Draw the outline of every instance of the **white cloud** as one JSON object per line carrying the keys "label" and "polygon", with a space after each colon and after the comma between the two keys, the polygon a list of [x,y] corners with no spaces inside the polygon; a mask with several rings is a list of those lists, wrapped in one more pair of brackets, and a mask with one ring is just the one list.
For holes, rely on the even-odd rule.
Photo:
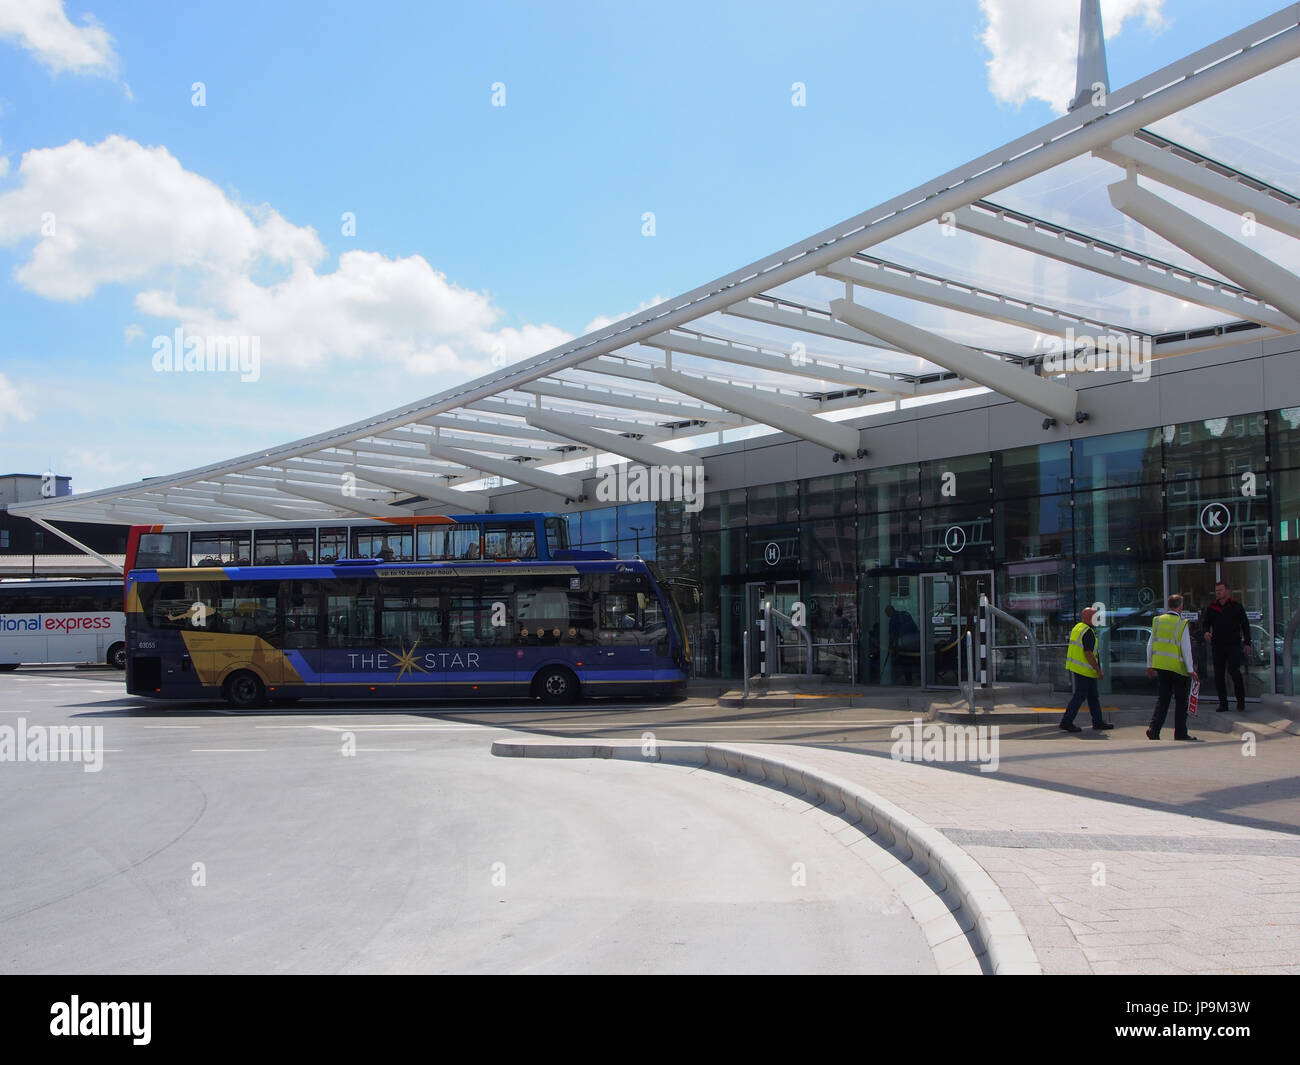
{"label": "white cloud", "polygon": [[17,388],[12,384],[4,374],[0,372],[0,427],[4,426],[7,420],[11,419],[24,422],[31,420],[32,413],[28,405],[24,403]]}
{"label": "white cloud", "polygon": [[119,67],[112,36],[88,14],[82,16],[83,24],[77,25],[70,21],[64,9],[63,0],[6,0],[0,7],[0,40],[11,39],[30,52],[51,71],[87,74],[114,75]]}
{"label": "white cloud", "polygon": [[313,230],[289,226],[277,213],[264,208],[251,213],[231,202],[215,184],[183,168],[165,148],[146,147],[116,134],[94,146],[75,140],[63,146],[25,152],[17,172],[19,186],[0,196],[0,244],[13,245],[34,236],[37,245],[15,275],[23,286],[49,299],[81,300],[102,284],[141,281],[166,268],[185,268],[200,275],[227,276],[251,270],[260,259],[276,262],[317,261],[325,252]]}
{"label": "white cloud", "polygon": [[[1078,48],[1079,5],[1071,0],[979,0],[986,24],[981,40],[992,56],[988,62],[990,91],[998,102],[1019,106],[1031,98],[1043,101],[1062,114],[1074,94],[1076,61]],[[1157,30],[1163,26],[1162,8],[1165,0],[1101,0],[1102,22],[1107,40],[1119,35],[1126,21],[1141,17],[1148,29]]]}
{"label": "white cloud", "polygon": [[170,321],[161,326],[144,324],[143,331],[170,334],[176,321],[191,335],[257,336],[264,367],[298,370],[351,361],[458,381],[483,374],[571,339],[569,333],[548,324],[503,325],[504,313],[486,294],[457,286],[420,256],[393,258],[370,251],[347,251],[330,273],[318,269],[326,250],[313,228],[294,225],[270,207],[240,205],[208,179],[185,169],[168,151],[115,135],[94,146],[76,140],[59,147],[26,152],[19,167],[17,187],[0,195],[0,245],[32,245],[14,274],[20,285],[51,300],[84,300],[105,284],[133,285],[137,312]]}
{"label": "white cloud", "polygon": [[124,334],[124,341],[129,344],[144,335],[143,329],[137,323],[130,323],[125,327]]}

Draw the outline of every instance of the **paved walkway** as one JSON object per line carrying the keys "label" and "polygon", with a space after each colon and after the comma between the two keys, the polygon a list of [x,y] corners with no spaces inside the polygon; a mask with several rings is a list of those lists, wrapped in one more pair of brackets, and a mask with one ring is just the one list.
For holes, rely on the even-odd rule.
{"label": "paved walkway", "polygon": [[[851,751],[765,743],[760,747],[859,783],[946,833],[989,872],[1021,919],[1046,973],[1300,973],[1300,834],[1163,808],[1157,809],[1007,780],[966,767],[894,761],[886,749]],[[1090,764],[1126,751],[1161,758],[1180,758],[1188,776],[1235,779],[1239,805],[1249,805],[1253,786],[1261,803],[1273,801],[1269,781],[1250,782],[1254,774],[1236,736],[1198,745],[1153,744],[1124,735],[1127,729],[1108,733],[1104,747],[1089,742],[1057,747],[1086,785]],[[1289,736],[1269,743],[1269,756],[1300,760],[1300,744]],[[1045,738],[1002,741],[1003,761],[1031,743],[1041,752]]]}

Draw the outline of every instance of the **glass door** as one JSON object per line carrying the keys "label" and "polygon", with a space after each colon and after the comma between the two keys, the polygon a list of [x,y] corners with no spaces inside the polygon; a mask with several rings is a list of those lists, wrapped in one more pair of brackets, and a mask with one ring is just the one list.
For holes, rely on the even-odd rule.
{"label": "glass door", "polygon": [[861,611],[860,624],[863,643],[860,669],[865,684],[914,686],[920,679],[920,633],[917,618],[922,616],[919,599],[921,578],[914,574],[892,573],[863,578],[859,599]]}
{"label": "glass door", "polygon": [[[1169,561],[1165,563],[1165,595],[1182,594],[1184,598],[1182,616],[1192,624],[1193,651],[1204,685],[1213,693],[1213,660],[1200,625],[1201,613],[1215,599],[1215,583],[1222,581],[1228,585],[1230,595],[1245,608],[1251,632],[1250,646],[1243,658],[1242,669],[1248,700],[1274,691],[1274,638],[1272,601],[1271,556],[1251,556],[1226,559],[1221,562],[1207,562],[1203,560]],[[1227,679],[1229,701],[1234,698],[1231,680]]]}
{"label": "glass door", "polygon": [[[763,582],[751,582],[746,585],[746,626],[750,632],[750,667],[752,676],[760,673],[760,641],[762,637],[759,628],[763,601],[770,601],[774,609],[790,617],[795,603],[799,601],[800,581],[767,581]],[[806,649],[802,637],[792,631],[789,622],[774,616],[772,620],[773,632],[767,635],[767,673],[804,672]]]}
{"label": "glass door", "polygon": [[918,653],[920,658],[922,686],[927,688],[958,687],[961,679],[960,649],[963,630],[959,593],[959,578],[949,574],[927,574],[922,577],[922,622]]}
{"label": "glass door", "polygon": [[[1245,608],[1250,630],[1249,645],[1243,656],[1242,670],[1248,699],[1273,692],[1275,643],[1273,619],[1273,593],[1271,575],[1271,557],[1227,558],[1219,564],[1219,579],[1228,584],[1229,594]],[[1231,694],[1231,679],[1226,682]]]}

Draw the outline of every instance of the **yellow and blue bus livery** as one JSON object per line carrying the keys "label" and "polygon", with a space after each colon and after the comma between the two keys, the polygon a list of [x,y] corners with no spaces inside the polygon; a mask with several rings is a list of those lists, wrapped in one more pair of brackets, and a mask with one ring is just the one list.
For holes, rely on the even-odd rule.
{"label": "yellow and blue bus livery", "polygon": [[559,561],[389,564],[378,560],[345,561],[334,565],[283,565],[272,567],[210,567],[133,571],[127,581],[127,684],[129,693],[168,699],[225,699],[238,709],[304,698],[410,698],[455,699],[531,696],[549,702],[568,702],[580,696],[670,694],[682,690],[689,672],[690,650],[679,610],[646,562],[606,556]]}

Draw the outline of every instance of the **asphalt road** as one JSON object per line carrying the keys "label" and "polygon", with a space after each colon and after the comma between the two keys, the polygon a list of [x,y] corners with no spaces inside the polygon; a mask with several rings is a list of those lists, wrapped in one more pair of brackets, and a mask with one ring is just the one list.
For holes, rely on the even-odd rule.
{"label": "asphalt road", "polygon": [[[921,931],[891,889],[826,831],[784,805],[789,796],[740,788],[726,776],[664,765],[492,758],[489,744],[510,725],[619,719],[625,732],[691,708],[589,706],[544,712],[523,705],[463,711],[328,705],[236,715],[217,705],[167,707],[124,695],[121,674],[104,670],[26,669],[0,676],[0,726],[102,725],[103,769],[88,773],[81,764],[0,761],[0,965],[3,972],[934,972]],[[723,729],[729,739],[757,737]]]}

